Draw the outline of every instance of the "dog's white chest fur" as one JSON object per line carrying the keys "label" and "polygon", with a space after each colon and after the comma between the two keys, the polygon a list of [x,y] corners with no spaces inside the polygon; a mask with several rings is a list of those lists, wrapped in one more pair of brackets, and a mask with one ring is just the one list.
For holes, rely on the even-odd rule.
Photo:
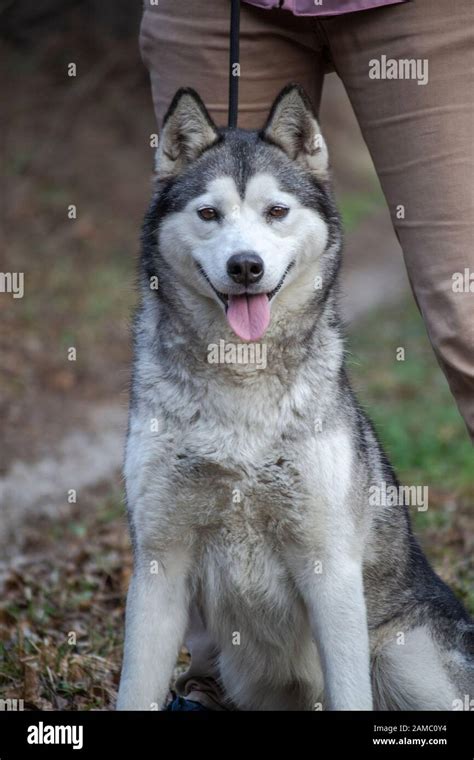
{"label": "dog's white chest fur", "polygon": [[241,630],[242,625],[253,630],[257,627],[258,638],[263,638],[261,615],[264,613],[267,625],[271,625],[273,638],[287,612],[293,587],[285,561],[283,550],[277,538],[270,530],[266,537],[263,533],[263,522],[258,515],[253,519],[248,515],[234,515],[227,526],[222,526],[213,531],[199,553],[197,572],[199,583],[197,591],[206,613],[206,618],[215,636],[224,644],[229,634]]}
{"label": "dog's white chest fur", "polygon": [[[321,683],[318,654],[312,638],[307,612],[290,572],[288,557],[293,542],[297,542],[303,524],[292,499],[292,481],[289,477],[286,496],[270,484],[275,468],[282,469],[282,465],[268,466],[268,482],[258,484],[251,478],[244,480],[232,491],[232,499],[213,503],[217,509],[207,526],[198,530],[198,547],[193,582],[194,596],[209,632],[219,649],[219,669],[227,694],[237,703],[250,706],[249,693],[259,705],[260,693],[266,693],[268,679],[278,666],[279,678],[290,690],[297,679],[305,697],[297,696],[295,705],[307,705],[319,698]],[[246,692],[244,702],[239,692],[244,683]],[[291,701],[286,693],[284,699]]]}

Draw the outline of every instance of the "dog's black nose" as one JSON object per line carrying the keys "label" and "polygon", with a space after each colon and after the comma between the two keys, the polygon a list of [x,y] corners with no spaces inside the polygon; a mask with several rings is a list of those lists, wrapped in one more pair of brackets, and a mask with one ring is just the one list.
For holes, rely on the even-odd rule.
{"label": "dog's black nose", "polygon": [[264,271],[264,264],[262,258],[257,254],[250,252],[241,252],[230,257],[227,263],[227,274],[237,283],[247,286],[257,282],[262,278]]}

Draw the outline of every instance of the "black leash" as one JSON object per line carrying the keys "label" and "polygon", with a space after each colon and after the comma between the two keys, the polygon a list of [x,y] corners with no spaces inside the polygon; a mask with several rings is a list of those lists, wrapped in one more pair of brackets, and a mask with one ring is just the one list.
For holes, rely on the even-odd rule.
{"label": "black leash", "polygon": [[[231,0],[230,37],[229,76],[229,98],[228,121],[228,126],[234,128],[237,126],[238,108],[238,99],[239,77],[240,74],[239,67],[234,65],[239,64],[239,47],[240,25],[240,0]],[[234,74],[234,68],[238,69]]]}

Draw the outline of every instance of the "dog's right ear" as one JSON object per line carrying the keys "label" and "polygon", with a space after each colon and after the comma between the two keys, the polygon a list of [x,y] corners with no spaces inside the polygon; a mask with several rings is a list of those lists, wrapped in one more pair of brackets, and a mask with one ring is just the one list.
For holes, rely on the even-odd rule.
{"label": "dog's right ear", "polygon": [[164,119],[155,159],[155,170],[158,179],[164,179],[176,176],[187,166],[199,157],[205,149],[218,141],[219,137],[218,131],[199,95],[192,88],[181,88],[175,95]]}

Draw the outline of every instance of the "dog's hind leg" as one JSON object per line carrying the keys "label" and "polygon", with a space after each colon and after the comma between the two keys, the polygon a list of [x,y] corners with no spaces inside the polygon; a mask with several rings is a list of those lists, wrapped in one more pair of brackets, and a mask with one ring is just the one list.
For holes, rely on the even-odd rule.
{"label": "dog's hind leg", "polygon": [[[420,625],[407,631],[402,629],[380,646],[373,660],[372,679],[375,710],[452,710],[459,695],[459,687],[454,674],[456,666],[462,669],[464,655],[456,649],[449,650],[443,648],[426,625]],[[473,667],[467,663],[467,668]]]}

